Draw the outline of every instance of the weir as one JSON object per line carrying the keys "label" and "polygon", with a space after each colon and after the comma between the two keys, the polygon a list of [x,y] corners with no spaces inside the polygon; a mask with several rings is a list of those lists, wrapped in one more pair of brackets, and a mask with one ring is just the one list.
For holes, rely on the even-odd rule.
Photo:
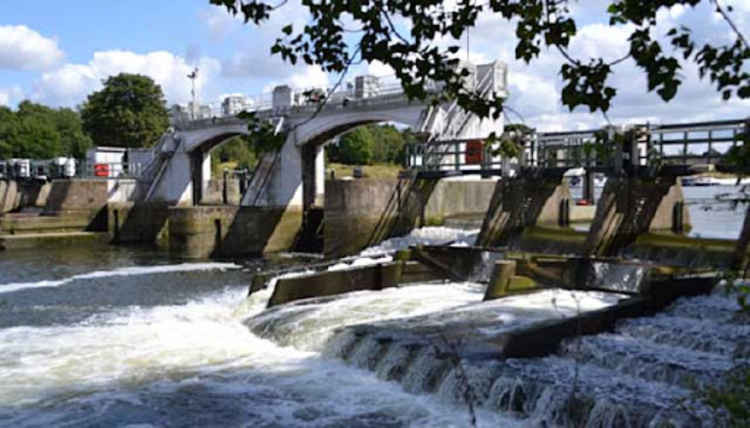
{"label": "weir", "polygon": [[[298,272],[256,282],[250,296],[271,295],[269,309],[244,321],[250,330],[279,344],[320,352],[376,374],[379,379],[401,383],[405,391],[415,394],[433,394],[444,400],[465,405],[470,400],[474,408],[499,412],[530,424],[562,426],[657,426],[665,423],[681,426],[709,426],[721,423],[721,418],[692,397],[692,386],[713,384],[729,375],[737,358],[749,358],[743,349],[750,339],[750,328],[731,319],[738,306],[731,296],[711,292],[716,280],[711,273],[612,258],[566,257],[463,246],[465,241],[457,241],[455,246],[412,246],[410,251],[349,261],[366,267],[323,265],[318,273]],[[524,278],[527,286],[510,291],[499,299],[481,302],[487,278],[485,267],[501,260],[514,260],[517,279]],[[438,277],[455,276],[451,282],[427,282],[423,279],[394,281],[394,272],[405,254],[413,256],[418,263]],[[413,315],[379,318],[381,306],[392,314],[419,301],[425,312]],[[283,302],[277,299],[295,289],[326,297],[299,296]],[[432,296],[445,302],[438,306],[426,296]],[[460,297],[456,290],[465,290],[470,294]],[[678,403],[689,406],[687,413]],[[454,282],[462,277],[470,282]]]}

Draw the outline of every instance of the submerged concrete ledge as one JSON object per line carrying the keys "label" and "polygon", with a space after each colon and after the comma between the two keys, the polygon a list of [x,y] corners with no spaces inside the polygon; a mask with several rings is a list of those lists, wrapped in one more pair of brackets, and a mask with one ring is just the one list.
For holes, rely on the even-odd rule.
{"label": "submerged concrete ledge", "polygon": [[101,244],[108,242],[109,238],[108,233],[96,232],[49,232],[47,233],[29,233],[14,235],[0,235],[0,249],[4,250],[36,248],[45,247],[66,246],[96,243]]}

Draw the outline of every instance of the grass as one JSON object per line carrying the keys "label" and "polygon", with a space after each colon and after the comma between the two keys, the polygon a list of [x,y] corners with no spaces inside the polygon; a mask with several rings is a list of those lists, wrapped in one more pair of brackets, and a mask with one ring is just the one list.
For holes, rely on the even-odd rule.
{"label": "grass", "polygon": [[[394,179],[398,177],[398,173],[403,169],[401,166],[394,164],[377,164],[373,165],[362,165],[364,178],[387,179],[391,178]],[[352,172],[355,165],[349,165],[337,163],[328,163],[326,166],[326,178],[330,178],[330,171],[333,170],[336,178],[350,177],[354,174]]]}

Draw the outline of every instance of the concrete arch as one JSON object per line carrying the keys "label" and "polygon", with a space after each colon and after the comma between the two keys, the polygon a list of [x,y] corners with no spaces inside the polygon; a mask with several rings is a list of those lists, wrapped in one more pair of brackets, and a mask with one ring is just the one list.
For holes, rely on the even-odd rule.
{"label": "concrete arch", "polygon": [[425,109],[424,104],[409,104],[396,108],[373,111],[358,111],[334,114],[323,116],[302,124],[294,131],[295,145],[300,146],[311,143],[317,145],[321,144],[356,127],[378,122],[399,122],[416,128],[420,123]]}
{"label": "concrete arch", "polygon": [[209,151],[230,138],[241,135],[249,135],[246,122],[238,120],[237,123],[199,129],[183,131],[178,131],[177,135],[183,139],[182,150],[189,153],[199,150],[204,153]]}

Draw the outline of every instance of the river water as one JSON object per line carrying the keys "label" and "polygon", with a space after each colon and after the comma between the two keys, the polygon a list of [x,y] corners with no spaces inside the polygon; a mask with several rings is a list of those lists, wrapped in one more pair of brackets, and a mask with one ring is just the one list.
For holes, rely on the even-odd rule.
{"label": "river water", "polygon": [[[297,324],[280,334],[260,334],[249,327],[266,316],[267,291],[245,298],[252,272],[262,266],[261,260],[192,263],[174,260],[144,248],[105,247],[23,250],[0,253],[0,426],[27,427],[179,427],[183,426],[232,427],[401,427],[468,426],[467,408],[456,399],[447,379],[432,391],[418,391],[347,358],[336,358],[336,351],[321,346],[335,328],[366,320],[377,322],[454,310],[481,300],[483,290],[477,284],[427,284],[382,292],[359,292],[318,308],[305,318],[297,314],[278,315]],[[518,361],[504,368],[477,413],[478,426],[530,426],[571,425],[554,412],[557,388],[569,381],[576,358],[564,349],[557,356],[527,361]],[[681,335],[696,340],[690,329],[704,333],[702,342],[683,352],[699,372],[706,358],[725,362],[734,351],[732,332],[725,332],[719,341],[704,337],[706,331],[722,331],[718,320],[697,319],[702,304],[733,308],[731,299],[714,297],[706,303],[689,301],[674,310],[684,328],[671,332],[638,323],[622,326],[618,333],[574,345],[592,362],[634,337],[660,343],[641,352],[621,353],[610,364],[628,365],[674,352],[672,339],[682,346]],[[688,396],[687,388],[670,381],[654,386],[637,373],[610,375],[607,370],[620,370],[603,364],[582,369],[582,384],[610,393],[625,395],[624,401],[638,402],[634,397],[662,396],[668,407]],[[472,242],[473,233],[443,228],[424,228],[405,238],[390,241],[366,253],[377,254],[416,242],[437,243],[457,240],[459,245]],[[694,224],[700,225],[695,233],[738,232],[743,216],[726,211],[729,220],[718,227],[715,212],[691,209]],[[592,420],[605,421],[596,426],[615,426],[629,414],[620,402],[614,407],[596,402]],[[612,303],[591,295],[574,299],[578,303],[589,299],[593,308]],[[541,388],[536,377],[549,378],[551,372],[559,382]],[[565,296],[550,296],[550,306],[564,305]],[[714,373],[726,368],[708,364]],[[518,385],[526,385],[527,391],[518,393]],[[666,410],[648,408],[661,415]],[[665,361],[671,367],[681,362]]]}

